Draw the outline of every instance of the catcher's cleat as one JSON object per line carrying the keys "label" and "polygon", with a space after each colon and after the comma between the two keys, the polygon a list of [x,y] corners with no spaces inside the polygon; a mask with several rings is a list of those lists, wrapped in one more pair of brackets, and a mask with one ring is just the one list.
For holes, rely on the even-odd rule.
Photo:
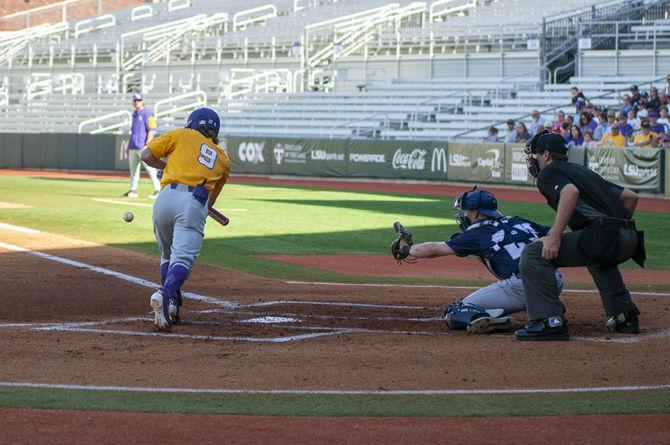
{"label": "catcher's cleat", "polygon": [[182,303],[182,295],[180,289],[177,292],[176,300],[170,299],[168,306],[168,313],[171,320],[173,324],[181,324],[181,319],[179,314]]}
{"label": "catcher's cleat", "polygon": [[506,316],[504,317],[481,317],[474,320],[468,324],[467,329],[468,334],[488,334],[497,331],[506,331],[511,329],[511,327],[517,322],[512,316]]}
{"label": "catcher's cleat", "polygon": [[623,313],[617,314],[609,319],[606,323],[606,330],[613,333],[616,332],[621,333],[636,334],[640,333],[638,313],[639,315],[639,310],[635,308]]}
{"label": "catcher's cleat", "polygon": [[172,327],[172,323],[168,311],[168,299],[161,291],[157,291],[151,296],[150,303],[151,306],[154,311],[154,323],[155,329],[159,331],[170,332]]}

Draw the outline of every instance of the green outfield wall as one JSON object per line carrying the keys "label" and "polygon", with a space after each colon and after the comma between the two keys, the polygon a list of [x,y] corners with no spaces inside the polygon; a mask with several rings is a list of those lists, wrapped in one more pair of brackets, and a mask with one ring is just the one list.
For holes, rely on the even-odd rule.
{"label": "green outfield wall", "polygon": [[[523,146],[515,144],[427,141],[289,138],[229,136],[221,141],[232,160],[232,172],[237,173],[272,174],[331,177],[405,179],[520,185],[532,186],[532,180],[527,171]],[[122,135],[58,134],[30,134],[0,133],[0,168],[22,168],[88,170],[126,170],[128,163],[124,148],[128,137]],[[635,190],[657,193],[665,193],[667,153],[661,148],[591,148],[573,147],[570,152],[570,161],[584,165],[597,172],[607,179]]]}

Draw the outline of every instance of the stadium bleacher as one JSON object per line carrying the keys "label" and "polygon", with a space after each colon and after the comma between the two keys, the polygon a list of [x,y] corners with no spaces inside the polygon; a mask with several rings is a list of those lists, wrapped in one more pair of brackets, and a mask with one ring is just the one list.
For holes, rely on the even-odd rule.
{"label": "stadium bleacher", "polygon": [[[601,7],[588,0],[541,3],[531,0],[486,0],[389,3],[381,0],[245,0],[172,0],[124,8],[72,22],[46,24],[0,34],[0,103],[5,111],[0,116],[0,131],[40,132],[127,131],[127,117],[118,111],[129,109],[129,95],[134,91],[144,91],[150,108],[159,102],[164,111],[160,118],[161,132],[180,125],[190,109],[204,103],[217,108],[223,119],[222,131],[229,134],[418,139],[435,138],[480,140],[492,125],[502,130],[507,119],[530,123],[530,110],[540,109],[548,120],[559,110],[575,114],[568,90],[574,84],[600,107],[619,108],[621,92],[634,83],[665,88],[664,73],[655,72],[645,76],[581,75],[579,71],[566,83],[552,83],[548,66],[542,66],[537,43],[546,20],[568,20],[576,14]],[[665,22],[631,23],[622,39],[645,40],[663,37]],[[608,7],[628,8],[628,2],[609,1]]]}

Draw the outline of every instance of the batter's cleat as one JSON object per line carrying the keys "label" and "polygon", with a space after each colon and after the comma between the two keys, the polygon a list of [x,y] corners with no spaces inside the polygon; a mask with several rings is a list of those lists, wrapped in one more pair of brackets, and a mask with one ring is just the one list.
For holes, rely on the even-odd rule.
{"label": "batter's cleat", "polygon": [[504,317],[481,317],[474,320],[467,326],[467,332],[470,334],[488,334],[497,331],[508,331],[517,322],[512,316],[506,316]]}
{"label": "batter's cleat", "polygon": [[156,191],[153,193],[148,195],[148,198],[153,199],[157,199],[159,192],[160,191]]}
{"label": "batter's cleat", "polygon": [[638,315],[639,311],[636,307],[624,313],[617,314],[609,319],[606,324],[606,330],[613,333],[616,332],[620,333],[635,334],[640,333],[639,320]]}
{"label": "batter's cleat", "polygon": [[151,296],[150,303],[151,306],[154,311],[154,323],[155,329],[159,331],[170,332],[172,327],[172,323],[168,311],[168,299],[161,291],[157,291]]}
{"label": "batter's cleat", "polygon": [[527,341],[565,341],[569,340],[568,324],[566,319],[561,316],[556,316],[543,319],[530,321],[525,327],[516,331],[515,335],[518,340]]}
{"label": "batter's cleat", "polygon": [[122,196],[134,199],[139,197],[139,195],[136,191],[132,191],[132,190],[123,194]]}
{"label": "batter's cleat", "polygon": [[177,292],[176,300],[170,299],[168,307],[168,311],[172,324],[181,324],[181,319],[179,314],[180,312],[180,308],[182,304],[182,295],[180,289]]}

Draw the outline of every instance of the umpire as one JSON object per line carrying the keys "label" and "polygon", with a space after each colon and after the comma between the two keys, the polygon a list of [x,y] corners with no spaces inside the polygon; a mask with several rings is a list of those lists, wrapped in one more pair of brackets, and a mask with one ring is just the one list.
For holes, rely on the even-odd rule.
{"label": "umpire", "polygon": [[[565,309],[560,299],[554,271],[557,267],[587,267],[599,290],[603,306],[609,318],[605,328],[611,332],[639,333],[638,309],[631,299],[617,265],[631,258],[643,267],[645,257],[643,232],[638,232],[632,219],[639,198],[634,192],[609,182],[594,172],[580,165],[568,162],[567,147],[563,138],[557,134],[542,132],[531,139],[526,146],[528,169],[531,175],[537,179],[537,187],[556,213],[555,221],[549,233],[537,242],[526,246],[521,254],[520,269],[527,301],[528,325],[514,333],[519,340],[569,340],[568,324],[564,316]],[[573,231],[563,233],[567,224]]]}

